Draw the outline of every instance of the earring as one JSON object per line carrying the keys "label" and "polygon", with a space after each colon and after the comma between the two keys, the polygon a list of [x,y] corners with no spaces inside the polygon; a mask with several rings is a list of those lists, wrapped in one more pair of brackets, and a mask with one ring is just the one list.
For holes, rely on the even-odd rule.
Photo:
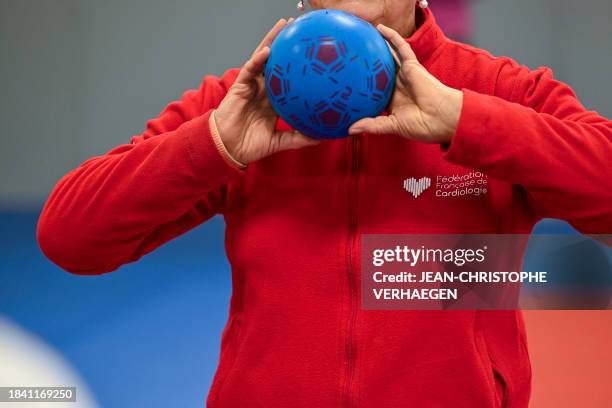
{"label": "earring", "polygon": [[305,9],[305,5],[303,0],[300,0],[297,5],[297,9],[301,12],[303,12]]}
{"label": "earring", "polygon": [[419,0],[419,4],[420,8],[425,9],[429,6],[427,5],[429,5],[427,0]]}

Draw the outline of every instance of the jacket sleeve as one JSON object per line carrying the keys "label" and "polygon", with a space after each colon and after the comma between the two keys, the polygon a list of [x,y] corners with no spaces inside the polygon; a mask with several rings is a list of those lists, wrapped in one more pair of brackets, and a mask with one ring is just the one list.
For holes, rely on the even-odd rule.
{"label": "jacket sleeve", "polygon": [[592,111],[588,111],[583,107],[570,87],[553,79],[551,71],[545,67],[534,71],[510,62],[501,67],[496,87],[496,96],[481,94],[464,89],[464,104],[456,133],[444,157],[451,162],[481,171],[501,180],[523,187],[531,205],[539,216],[566,220],[583,233],[612,233],[612,122]]}
{"label": "jacket sleeve", "polygon": [[133,137],[130,144],[121,145],[104,155],[90,159],[63,177],[56,185],[46,203],[39,220],[37,233],[39,245],[47,257],[65,270],[79,274],[100,274],[114,270],[123,264],[134,261],[168,241],[196,226],[216,214],[222,207],[225,195],[225,183],[242,172],[222,155],[213,139],[208,121],[212,110],[224,97],[227,87],[214,77],[206,77],[199,89],[186,92],[179,101],[173,102],[156,118],[148,122],[144,133]]}

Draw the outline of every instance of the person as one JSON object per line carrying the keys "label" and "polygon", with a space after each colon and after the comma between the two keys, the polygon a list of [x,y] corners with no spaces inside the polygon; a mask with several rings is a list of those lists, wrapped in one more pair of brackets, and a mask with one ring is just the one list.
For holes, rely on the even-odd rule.
{"label": "person", "polygon": [[[104,155],[90,159],[61,179],[47,201],[38,224],[38,240],[45,255],[69,272],[86,275],[107,273],[139,258],[219,213],[226,221],[226,247],[234,278],[229,317],[224,331],[218,368],[206,403],[211,407],[528,407],[531,373],[522,314],[515,311],[367,311],[359,306],[359,248],[362,234],[421,233],[528,233],[541,217],[562,218],[584,233],[611,232],[612,122],[596,113],[585,110],[570,87],[554,79],[549,68],[530,70],[510,59],[493,57],[488,52],[446,39],[424,0],[311,0],[312,8],[344,9],[376,25],[391,46],[399,67],[394,94],[386,115],[353,123],[348,138],[320,143],[296,132],[276,117],[266,97],[262,71],[274,37],[291,21],[279,20],[241,69],[230,69],[220,78],[206,76],[198,89],[188,91],[147,124],[144,132]],[[437,178],[460,178],[474,173],[487,184],[482,194],[454,194],[461,189],[437,188]],[[429,178],[432,184],[417,191],[405,180]]]}

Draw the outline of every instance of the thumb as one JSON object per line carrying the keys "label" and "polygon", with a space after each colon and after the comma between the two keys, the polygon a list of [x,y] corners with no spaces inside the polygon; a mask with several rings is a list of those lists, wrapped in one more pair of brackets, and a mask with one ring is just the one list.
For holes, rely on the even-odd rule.
{"label": "thumb", "polygon": [[272,143],[274,153],[286,150],[299,149],[304,147],[318,145],[321,141],[314,139],[310,138],[299,132],[295,131],[276,131],[273,136]]}
{"label": "thumb", "polygon": [[350,128],[348,133],[352,135],[360,133],[381,134],[387,134],[396,133],[397,128],[395,118],[392,114],[389,116],[379,116],[375,118],[365,118],[355,122]]}

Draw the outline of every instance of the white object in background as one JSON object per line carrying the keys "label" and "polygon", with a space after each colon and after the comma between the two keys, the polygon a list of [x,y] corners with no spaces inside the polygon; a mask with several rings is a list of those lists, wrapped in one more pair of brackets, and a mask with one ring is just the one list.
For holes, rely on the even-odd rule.
{"label": "white object in background", "polygon": [[28,406],[62,408],[99,408],[84,382],[58,352],[54,350],[43,341],[0,315],[0,387],[35,387],[72,386],[76,387],[76,402],[42,402],[36,403],[32,402],[0,403],[1,408],[24,408]]}

